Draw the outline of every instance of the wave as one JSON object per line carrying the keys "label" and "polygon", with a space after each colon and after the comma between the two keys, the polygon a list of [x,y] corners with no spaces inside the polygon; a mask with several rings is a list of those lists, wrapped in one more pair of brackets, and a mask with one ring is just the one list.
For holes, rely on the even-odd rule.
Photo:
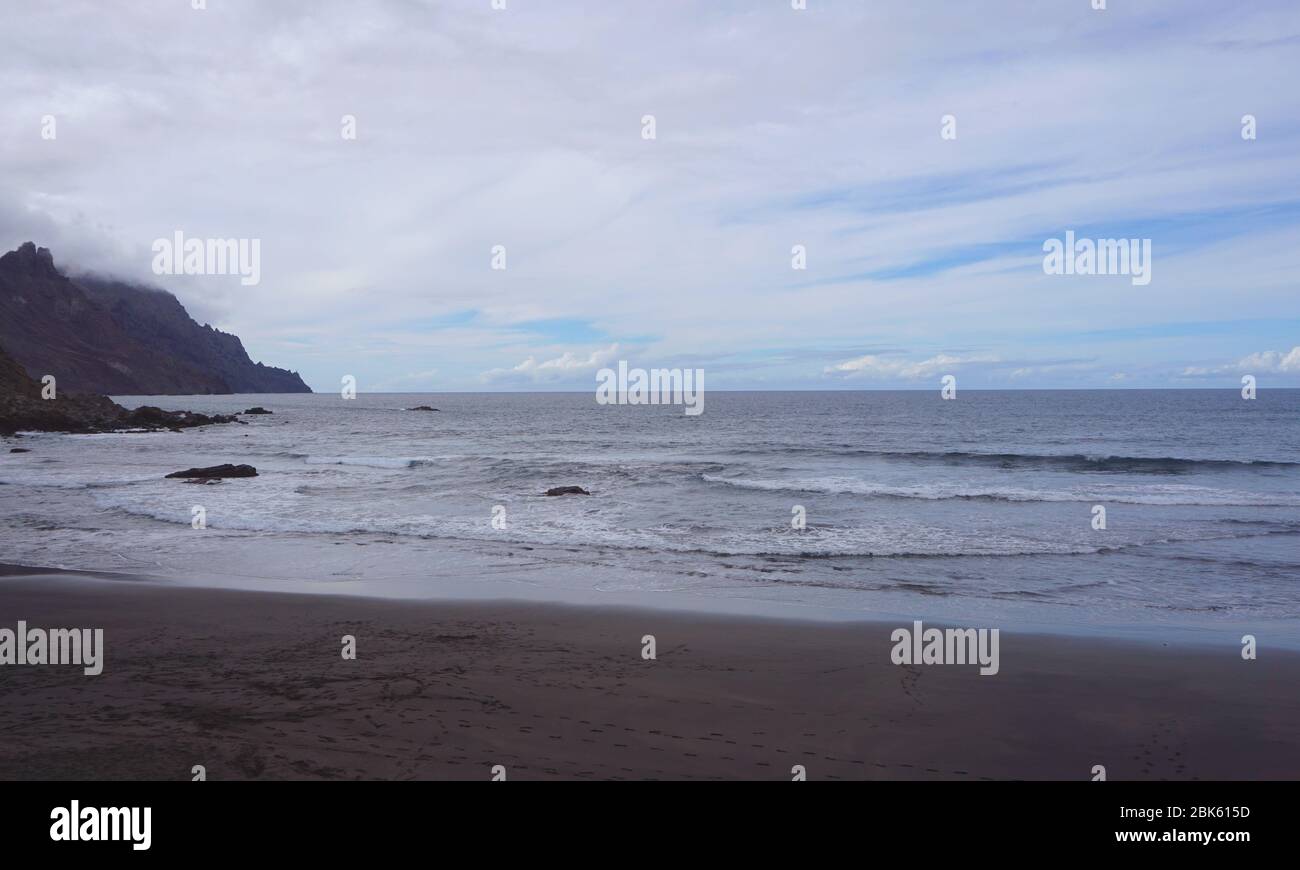
{"label": "wave", "polygon": [[[1134,551],[1162,545],[1300,534],[1300,526],[1224,534],[1190,528],[1186,533],[1104,544],[1062,538],[957,534],[947,529],[925,529],[923,534],[904,536],[872,527],[812,528],[798,533],[787,528],[720,530],[715,534],[680,534],[691,529],[610,527],[599,514],[563,512],[560,523],[513,520],[508,535],[491,529],[486,519],[454,515],[394,515],[386,511],[337,513],[296,510],[290,500],[261,504],[243,497],[237,504],[209,505],[208,528],[226,532],[355,536],[368,535],[517,548],[546,548],[548,560],[573,561],[591,566],[633,551],[656,557],[702,557],[727,560],[756,559],[772,564],[817,560],[892,559],[953,559],[1003,557],[1070,557]],[[165,500],[121,489],[102,491],[96,500],[100,506],[171,524],[188,525],[191,520],[189,500]]]}
{"label": "wave", "polygon": [[23,474],[0,476],[0,484],[46,489],[71,490],[92,490],[145,484],[157,482],[161,475],[154,473],[126,476],[109,472],[98,478],[79,477],[68,473],[57,474],[47,469],[38,468]]}
{"label": "wave", "polygon": [[[793,541],[788,549],[772,546],[771,540],[721,540],[708,544],[687,544],[627,530],[605,530],[598,542],[567,529],[540,529],[524,532],[516,526],[508,538],[496,533],[480,532],[458,523],[423,524],[400,520],[372,518],[361,519],[291,518],[270,515],[254,516],[225,513],[218,517],[208,516],[208,528],[218,532],[262,534],[369,535],[520,548],[549,548],[556,552],[547,559],[564,561],[560,551],[580,554],[578,561],[590,565],[614,554],[639,553],[655,556],[704,557],[723,559],[806,560],[870,559],[945,559],[969,557],[1079,556],[1115,551],[1121,547],[1085,546],[1048,542],[996,545],[969,543],[965,550],[954,551],[951,544],[935,542],[931,545],[877,543],[873,546],[849,541],[826,541],[827,549],[810,549]],[[171,524],[188,525],[192,519],[187,510],[162,508],[151,504],[103,503],[126,514]]]}
{"label": "wave", "polygon": [[967,451],[913,451],[877,450],[841,445],[836,447],[754,449],[737,452],[757,455],[804,453],[837,457],[852,456],[866,456],[909,461],[996,466],[1003,468],[1056,468],[1073,471],[1118,472],[1155,474],[1179,474],[1201,469],[1209,470],[1268,469],[1300,469],[1300,462],[1281,460],[1246,460],[1215,458],[1151,457],[1099,454],[1081,454],[984,453]]}
{"label": "wave", "polygon": [[383,469],[407,469],[435,465],[445,460],[434,457],[380,457],[328,456],[300,456],[307,465],[330,465],[359,466]]}
{"label": "wave", "polygon": [[931,500],[980,500],[1014,502],[1102,502],[1156,505],[1281,507],[1300,506],[1300,497],[1277,494],[1255,494],[1201,487],[1132,487],[1126,492],[1109,492],[1098,490],[1068,491],[1035,490],[1007,487],[984,487],[944,483],[934,483],[909,486],[893,486],[841,478],[814,478],[798,480],[742,479],[702,473],[701,479],[708,483],[744,489],[774,492],[838,494],[891,498]]}

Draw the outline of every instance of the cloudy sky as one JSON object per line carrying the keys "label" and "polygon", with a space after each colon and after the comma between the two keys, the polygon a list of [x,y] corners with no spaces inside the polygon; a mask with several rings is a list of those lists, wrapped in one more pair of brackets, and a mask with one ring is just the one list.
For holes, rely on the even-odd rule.
{"label": "cloudy sky", "polygon": [[[146,0],[4,1],[0,54],[0,246],[35,240],[68,269],[108,272],[171,289],[198,319],[240,335],[254,358],[298,370],[316,390],[334,390],[348,373],[366,390],[593,389],[595,368],[625,358],[631,365],[704,368],[710,389],[935,387],[944,373],[975,387],[1236,386],[1246,372],[1265,385],[1300,387],[1300,10],[1292,0],[1244,3],[1138,0],[1002,0],[811,0],[799,11],[787,0],[505,0],[369,0],[293,2]],[[151,243],[180,231],[191,237],[260,239],[261,282],[250,287],[229,276],[154,276]],[[1044,274],[1043,243],[1070,230],[1085,238],[1151,238],[1151,279]],[[806,269],[792,269],[793,246],[805,246]],[[506,269],[491,269],[495,245],[506,249]],[[1255,116],[1256,139],[1242,138],[1245,114]],[[944,115],[955,117],[956,138],[941,136]],[[356,139],[343,137],[343,116],[356,118]],[[644,138],[644,116],[654,115],[655,139]]]}

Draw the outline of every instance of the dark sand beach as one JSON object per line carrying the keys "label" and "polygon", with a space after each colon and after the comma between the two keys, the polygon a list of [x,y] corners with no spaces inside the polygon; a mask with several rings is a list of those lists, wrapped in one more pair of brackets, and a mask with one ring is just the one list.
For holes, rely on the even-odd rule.
{"label": "dark sand beach", "polygon": [[[90,677],[74,666],[7,666],[0,670],[5,701],[0,707],[0,779],[190,779],[193,765],[204,765],[209,779],[489,779],[494,765],[504,765],[508,779],[648,779],[789,780],[793,765],[804,765],[809,780],[1091,779],[1094,765],[1104,765],[1110,780],[1300,779],[1300,655],[1262,648],[1257,661],[1243,661],[1231,636],[1222,647],[1191,648],[1002,632],[1000,673],[985,677],[969,666],[895,666],[889,661],[891,625],[804,623],[530,604],[440,603],[200,589],[9,568],[0,579],[0,625],[104,628],[104,673]],[[357,660],[343,660],[339,638],[350,633],[357,639]],[[657,660],[641,659],[641,638],[651,633],[657,640]]]}

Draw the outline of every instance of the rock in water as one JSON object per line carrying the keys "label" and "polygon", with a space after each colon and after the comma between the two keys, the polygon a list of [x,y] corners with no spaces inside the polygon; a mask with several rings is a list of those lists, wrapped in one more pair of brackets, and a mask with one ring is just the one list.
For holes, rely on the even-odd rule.
{"label": "rock in water", "polygon": [[245,415],[266,415],[273,414],[273,412],[260,406],[256,406],[241,412]]}
{"label": "rock in water", "polygon": [[589,495],[591,494],[580,486],[562,486],[551,488],[546,491],[546,496],[581,495]]}
{"label": "rock in water", "polygon": [[32,452],[27,448],[15,447],[10,449],[9,453],[25,453]]}
{"label": "rock in water", "polygon": [[437,411],[440,409],[434,408],[426,405],[422,405],[407,409],[414,411]]}
{"label": "rock in water", "polygon": [[221,415],[211,416],[189,411],[165,411],[155,406],[142,406],[126,413],[123,419],[130,426],[149,429],[157,429],[166,428],[178,432],[180,427],[186,427],[219,423],[239,422],[230,415]]}
{"label": "rock in water", "polygon": [[252,477],[258,475],[257,470],[252,466],[244,464],[237,465],[227,464],[201,468],[193,468],[168,474],[166,478],[203,478]]}

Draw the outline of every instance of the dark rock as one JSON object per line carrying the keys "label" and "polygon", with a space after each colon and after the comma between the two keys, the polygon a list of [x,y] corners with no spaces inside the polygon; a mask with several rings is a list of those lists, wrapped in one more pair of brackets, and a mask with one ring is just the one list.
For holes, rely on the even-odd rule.
{"label": "dark rock", "polygon": [[126,413],[125,419],[127,427],[151,429],[170,429],[177,432],[181,428],[235,422],[233,415],[208,415],[186,411],[166,411],[153,406],[143,406]]}
{"label": "dark rock", "polygon": [[233,417],[166,411],[150,407],[129,411],[104,396],[69,393],[59,390],[55,399],[41,399],[41,384],[31,378],[13,358],[0,348],[0,435],[11,435],[20,431],[45,431],[79,433],[107,432],[128,429],[143,429],[153,431],[165,428],[184,428],[234,421]]}
{"label": "dark rock", "polygon": [[407,409],[414,411],[437,411],[440,409],[434,408],[426,405],[422,405]]}
{"label": "dark rock", "polygon": [[562,486],[551,488],[546,491],[546,496],[581,495],[589,495],[591,494],[580,486]]}
{"label": "dark rock", "polygon": [[273,412],[260,406],[256,406],[241,412],[245,415],[266,415],[273,414]]}
{"label": "dark rock", "polygon": [[242,464],[238,465],[226,464],[214,466],[199,468],[194,468],[167,474],[166,478],[199,478],[206,479],[236,477],[251,477],[259,475],[253,466]]}
{"label": "dark rock", "polygon": [[31,452],[30,449],[24,448],[16,447],[10,449],[9,453],[26,453]]}

